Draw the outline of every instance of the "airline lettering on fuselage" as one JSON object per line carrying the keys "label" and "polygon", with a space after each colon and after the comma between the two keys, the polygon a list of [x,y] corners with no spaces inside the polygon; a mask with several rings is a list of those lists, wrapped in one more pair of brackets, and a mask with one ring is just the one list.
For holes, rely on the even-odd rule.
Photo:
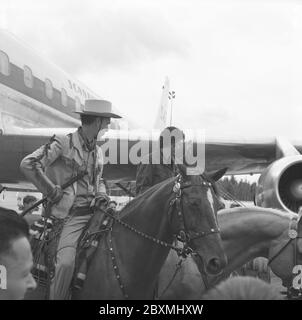
{"label": "airline lettering on fuselage", "polygon": [[73,90],[76,94],[79,94],[85,98],[85,99],[92,98],[92,96],[87,92],[83,89],[81,88],[75,83],[70,80],[68,80],[69,88]]}

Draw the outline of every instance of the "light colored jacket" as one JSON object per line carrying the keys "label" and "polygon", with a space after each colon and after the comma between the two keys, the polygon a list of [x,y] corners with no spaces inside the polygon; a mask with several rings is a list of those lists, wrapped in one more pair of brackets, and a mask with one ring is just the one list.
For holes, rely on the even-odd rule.
{"label": "light colored jacket", "polygon": [[[54,189],[56,184],[60,186],[86,169],[84,160],[83,149],[80,140],[78,131],[64,136],[53,136],[48,144],[42,146],[22,160],[20,167],[25,176],[45,195],[50,194]],[[68,215],[69,211],[73,205],[77,191],[77,182],[64,190],[62,199],[51,207],[51,215],[60,218],[64,218]],[[103,160],[102,151],[100,147],[96,145],[95,148],[96,156],[94,166],[94,193],[96,197],[106,192],[106,188],[102,178],[103,164]]]}

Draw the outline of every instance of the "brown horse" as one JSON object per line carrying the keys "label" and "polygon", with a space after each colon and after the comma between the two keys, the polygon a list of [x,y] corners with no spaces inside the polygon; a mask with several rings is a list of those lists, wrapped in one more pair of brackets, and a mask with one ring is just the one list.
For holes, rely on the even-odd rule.
{"label": "brown horse", "polygon": [[200,176],[187,176],[183,174],[177,178],[172,178],[152,187],[129,203],[121,212],[120,221],[115,221],[111,229],[100,242],[89,267],[83,288],[72,298],[81,299],[152,299],[158,275],[165,261],[177,234],[185,242],[185,246],[188,250],[192,249],[200,258],[198,265],[199,271],[208,275],[220,274],[226,264],[226,259],[222,246],[217,223],[216,209],[218,205],[212,182]]}
{"label": "brown horse", "polygon": [[[291,219],[297,215],[273,209],[267,209],[256,207],[249,208],[237,208],[221,210],[218,214],[218,220],[221,231],[221,235],[225,252],[227,256],[228,263],[221,275],[212,277],[208,279],[212,286],[227,277],[234,271],[256,257],[264,257],[269,259],[271,268],[275,275],[281,278],[284,284],[291,279],[294,262],[294,248],[293,244],[288,244]],[[160,273],[160,277],[158,294],[160,299],[200,299],[205,291],[203,280],[197,271],[195,261],[189,257],[183,262],[181,267],[171,283],[171,279],[175,273],[175,267],[180,260],[171,251],[164,266]]]}

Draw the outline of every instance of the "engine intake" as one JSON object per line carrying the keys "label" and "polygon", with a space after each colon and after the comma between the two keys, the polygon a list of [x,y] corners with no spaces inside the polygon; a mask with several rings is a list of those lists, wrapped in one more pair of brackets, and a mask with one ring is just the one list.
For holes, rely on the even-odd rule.
{"label": "engine intake", "polygon": [[290,156],[282,158],[272,163],[261,175],[256,189],[256,195],[255,199],[258,206],[282,209],[291,212],[297,213],[302,205],[302,158],[301,154],[296,156]]}

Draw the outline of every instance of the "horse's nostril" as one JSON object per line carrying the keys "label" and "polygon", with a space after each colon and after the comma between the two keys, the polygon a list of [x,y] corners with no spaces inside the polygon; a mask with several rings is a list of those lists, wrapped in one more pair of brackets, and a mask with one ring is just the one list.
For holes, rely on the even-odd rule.
{"label": "horse's nostril", "polygon": [[207,272],[211,274],[217,274],[221,272],[223,267],[223,265],[220,259],[216,258],[210,259],[207,265]]}

